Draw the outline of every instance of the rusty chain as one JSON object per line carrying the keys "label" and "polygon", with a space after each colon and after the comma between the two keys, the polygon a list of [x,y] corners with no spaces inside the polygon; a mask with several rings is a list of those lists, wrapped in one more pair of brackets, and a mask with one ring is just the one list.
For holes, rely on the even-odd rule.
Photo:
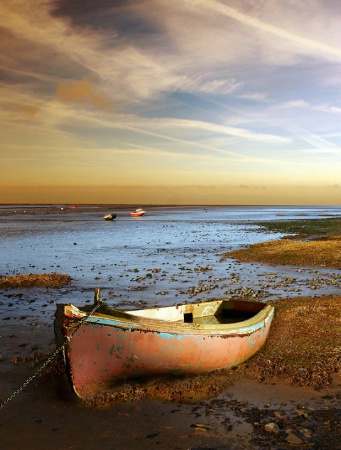
{"label": "rusty chain", "polygon": [[66,336],[64,341],[43,364],[39,367],[37,371],[24,382],[13,394],[3,401],[0,405],[0,409],[4,408],[8,403],[28,385],[32,380],[38,376],[53,359],[62,351],[72,338],[76,332],[86,321],[99,307],[102,303],[98,300],[98,302],[87,316],[84,316],[80,321],[77,327],[75,328],[70,336]]}

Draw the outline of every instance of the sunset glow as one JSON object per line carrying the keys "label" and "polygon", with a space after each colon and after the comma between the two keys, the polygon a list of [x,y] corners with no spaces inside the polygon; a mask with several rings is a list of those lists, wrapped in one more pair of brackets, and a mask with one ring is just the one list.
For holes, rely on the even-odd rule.
{"label": "sunset glow", "polygon": [[149,0],[110,2],[103,0],[3,0],[0,5],[1,63],[0,101],[1,138],[0,143],[0,203],[223,204],[284,204],[339,205],[341,200],[341,127],[341,67],[340,32],[341,6],[337,0],[319,0],[296,2],[265,0]]}

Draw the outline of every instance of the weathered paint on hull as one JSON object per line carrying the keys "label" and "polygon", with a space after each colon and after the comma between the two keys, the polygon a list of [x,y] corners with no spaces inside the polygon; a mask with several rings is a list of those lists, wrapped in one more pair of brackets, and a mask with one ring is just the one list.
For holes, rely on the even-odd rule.
{"label": "weathered paint on hull", "polygon": [[[91,317],[74,333],[65,353],[70,369],[70,376],[73,387],[78,396],[83,397],[87,395],[114,385],[117,380],[163,374],[173,374],[178,375],[202,373],[238,365],[252,356],[262,347],[268,335],[273,315],[272,307],[263,318],[261,322],[241,327],[241,322],[229,329],[226,333],[209,331],[179,329],[173,332],[169,326],[154,329],[149,326],[131,323],[123,323],[119,321],[101,317]],[[67,333],[72,333],[72,327]]]}

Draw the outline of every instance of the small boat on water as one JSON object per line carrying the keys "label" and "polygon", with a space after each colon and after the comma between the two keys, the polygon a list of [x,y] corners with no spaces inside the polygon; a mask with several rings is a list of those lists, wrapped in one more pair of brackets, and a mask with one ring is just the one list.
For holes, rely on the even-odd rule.
{"label": "small boat on water", "polygon": [[112,387],[116,384],[130,378],[165,375],[188,375],[208,372],[218,369],[233,367],[245,361],[257,352],[263,345],[268,335],[274,312],[274,307],[260,302],[230,299],[221,300],[129,311],[113,310],[88,314],[72,304],[58,304],[55,315],[54,326],[57,345],[63,345],[65,362],[72,387],[77,395],[82,398]]}
{"label": "small boat on water", "polygon": [[108,214],[104,216],[104,219],[107,221],[111,221],[115,219],[116,219],[116,214]]}
{"label": "small boat on water", "polygon": [[143,209],[139,208],[129,214],[133,217],[141,217],[145,215],[145,211]]}

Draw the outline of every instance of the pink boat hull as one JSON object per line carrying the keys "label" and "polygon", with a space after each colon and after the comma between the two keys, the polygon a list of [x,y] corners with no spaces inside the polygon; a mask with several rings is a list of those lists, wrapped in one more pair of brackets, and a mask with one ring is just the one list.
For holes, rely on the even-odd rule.
{"label": "pink boat hull", "polygon": [[[153,322],[145,324],[113,320],[107,316],[99,317],[95,315],[87,320],[73,335],[65,350],[65,355],[70,371],[70,379],[77,396],[83,397],[114,385],[119,380],[165,374],[179,375],[196,374],[235,366],[247,360],[262,347],[268,335],[273,315],[273,308],[268,306],[267,312],[261,315],[260,322],[250,323],[246,321],[246,326],[239,326],[244,322],[239,322],[237,327],[229,325],[227,332],[202,329],[190,329],[177,324],[170,324],[153,326]],[[66,335],[72,335],[76,321],[65,317],[60,309],[56,316],[57,327]]]}

